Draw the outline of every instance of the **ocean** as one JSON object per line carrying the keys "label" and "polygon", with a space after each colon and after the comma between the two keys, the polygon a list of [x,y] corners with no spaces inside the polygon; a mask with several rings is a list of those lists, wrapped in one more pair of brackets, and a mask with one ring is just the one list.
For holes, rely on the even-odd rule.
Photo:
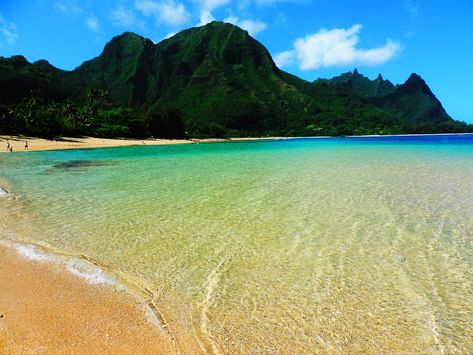
{"label": "ocean", "polygon": [[227,353],[392,352],[473,352],[473,135],[441,135],[433,136],[300,139],[162,146],[145,146],[0,154],[0,185],[10,192],[10,198],[0,197],[0,239],[39,246],[53,252],[84,257],[139,288],[151,298],[175,334],[190,334],[205,352]]}

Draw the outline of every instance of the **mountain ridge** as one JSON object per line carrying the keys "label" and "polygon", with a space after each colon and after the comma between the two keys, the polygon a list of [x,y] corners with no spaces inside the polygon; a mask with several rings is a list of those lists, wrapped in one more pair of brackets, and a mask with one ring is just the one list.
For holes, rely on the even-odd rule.
{"label": "mountain ridge", "polygon": [[390,133],[433,133],[441,131],[464,131],[472,128],[450,117],[422,78],[414,73],[404,84],[395,86],[380,75],[374,80],[367,79],[356,70],[331,79],[321,79],[309,82],[279,69],[264,46],[239,27],[227,23],[213,22],[203,26],[184,30],[169,38],[157,43],[131,32],[126,32],[109,40],[100,55],[83,63],[71,71],[63,71],[52,66],[46,61],[28,63],[24,57],[0,58],[0,131],[13,131],[15,125],[4,121],[19,121],[16,131],[28,130],[20,117],[8,117],[10,111],[31,98],[31,92],[42,98],[40,107],[54,104],[60,108],[67,103],[82,114],[72,113],[68,119],[60,118],[58,133],[83,133],[99,135],[158,135],[169,134],[179,127],[180,135],[196,136],[323,135]]}

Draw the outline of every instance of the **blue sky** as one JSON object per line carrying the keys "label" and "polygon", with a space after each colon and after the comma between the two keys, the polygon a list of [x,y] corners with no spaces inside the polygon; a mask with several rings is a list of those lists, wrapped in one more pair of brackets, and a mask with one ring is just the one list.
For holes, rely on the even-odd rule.
{"label": "blue sky", "polygon": [[413,71],[424,78],[452,117],[473,123],[473,0],[385,0],[381,1],[363,0],[129,0],[0,0],[0,56],[23,55],[29,60],[47,59],[50,63],[62,69],[73,69],[84,61],[99,55],[108,40],[125,31],[133,31],[157,42],[183,29],[205,23],[214,19],[231,22],[244,28],[266,46],[282,69],[308,80],[331,77],[355,68],[372,79],[379,73],[396,84],[404,82]]}

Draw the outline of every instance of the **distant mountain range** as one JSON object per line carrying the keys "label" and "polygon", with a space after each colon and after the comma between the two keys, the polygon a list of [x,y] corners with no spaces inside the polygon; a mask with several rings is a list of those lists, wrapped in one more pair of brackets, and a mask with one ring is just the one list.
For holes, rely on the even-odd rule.
{"label": "distant mountain range", "polygon": [[[213,22],[204,26],[185,30],[157,44],[136,34],[127,32],[112,39],[99,56],[84,63],[72,71],[63,71],[42,60],[31,64],[23,57],[0,58],[0,132],[49,135],[70,134],[83,134],[113,136],[188,136],[195,137],[218,136],[289,136],[461,132],[473,131],[473,126],[452,119],[420,76],[413,73],[404,84],[395,86],[380,75],[374,80],[367,79],[356,70],[328,80],[324,79],[308,82],[279,69],[264,46],[239,27],[226,23]],[[33,113],[28,119],[28,106]]]}

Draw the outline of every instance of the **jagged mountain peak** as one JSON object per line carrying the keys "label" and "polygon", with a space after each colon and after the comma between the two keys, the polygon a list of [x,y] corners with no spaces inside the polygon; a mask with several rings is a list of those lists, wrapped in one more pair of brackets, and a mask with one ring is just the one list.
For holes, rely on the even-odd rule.
{"label": "jagged mountain peak", "polygon": [[360,95],[366,97],[377,97],[389,94],[395,90],[395,86],[388,80],[384,80],[380,73],[375,80],[371,80],[367,77],[362,74],[355,68],[353,72],[349,72],[341,74],[341,75],[328,80],[320,79],[319,80],[338,86],[345,86],[354,91]]}
{"label": "jagged mountain peak", "polygon": [[415,93],[417,92],[425,94],[430,96],[435,97],[428,85],[426,83],[421,76],[415,73],[412,73],[404,84],[399,86],[399,90],[400,90],[407,93]]}
{"label": "jagged mountain peak", "polygon": [[415,73],[411,73],[411,75],[409,77],[406,82],[413,81],[423,80],[420,75],[419,75]]}

